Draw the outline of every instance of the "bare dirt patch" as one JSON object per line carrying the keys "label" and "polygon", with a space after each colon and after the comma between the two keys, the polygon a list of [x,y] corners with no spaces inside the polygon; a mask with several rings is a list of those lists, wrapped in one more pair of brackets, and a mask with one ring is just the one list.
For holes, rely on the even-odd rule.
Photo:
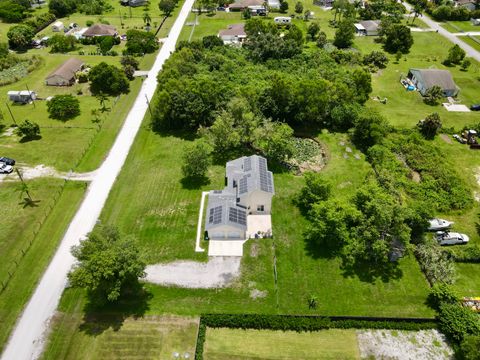
{"label": "bare dirt patch", "polygon": [[147,265],[145,281],[161,285],[191,288],[219,288],[231,285],[240,274],[240,267],[241,257],[211,257],[207,263],[191,261],[179,261],[163,264]]}
{"label": "bare dirt patch", "polygon": [[441,134],[440,137],[442,140],[449,144],[452,144],[453,142],[451,138],[451,137],[446,134]]}
{"label": "bare dirt patch", "polygon": [[250,291],[250,298],[255,299],[264,298],[268,295],[268,291],[262,291],[257,289],[253,289],[251,290]]}
{"label": "bare dirt patch", "polygon": [[408,331],[382,330],[358,330],[357,335],[361,358],[389,359],[402,360],[415,360],[419,359],[430,360],[445,360],[454,359],[453,351],[447,343],[444,335],[436,330]]}
{"label": "bare dirt patch", "polygon": [[[52,177],[71,180],[84,181],[91,181],[96,174],[95,171],[87,173],[60,172],[52,167],[46,166],[42,164],[33,167],[25,166],[17,166],[24,179],[27,180],[44,177]],[[10,174],[0,174],[0,182],[4,182],[19,181],[18,176],[15,171]]]}

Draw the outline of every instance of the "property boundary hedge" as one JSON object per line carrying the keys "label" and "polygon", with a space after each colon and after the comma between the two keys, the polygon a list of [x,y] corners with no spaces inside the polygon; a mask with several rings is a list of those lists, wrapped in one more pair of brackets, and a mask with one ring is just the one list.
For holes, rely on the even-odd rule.
{"label": "property boundary hedge", "polygon": [[262,329],[303,332],[304,331],[317,331],[327,329],[381,329],[404,330],[421,330],[437,328],[438,326],[437,320],[432,318],[399,318],[377,317],[327,316],[279,315],[246,314],[203,314],[200,319],[195,356],[195,360],[202,360],[207,327],[216,328],[249,329]]}

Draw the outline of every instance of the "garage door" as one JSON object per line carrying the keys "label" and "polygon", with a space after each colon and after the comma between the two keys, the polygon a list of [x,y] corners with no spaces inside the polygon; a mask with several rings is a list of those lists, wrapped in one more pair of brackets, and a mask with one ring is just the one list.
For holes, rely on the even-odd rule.
{"label": "garage door", "polygon": [[227,238],[230,239],[241,239],[241,233],[239,232],[228,232],[227,234]]}

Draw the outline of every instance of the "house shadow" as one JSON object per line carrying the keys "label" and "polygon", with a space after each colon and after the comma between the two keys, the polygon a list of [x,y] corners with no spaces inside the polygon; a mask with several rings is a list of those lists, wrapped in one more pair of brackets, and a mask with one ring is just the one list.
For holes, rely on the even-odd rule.
{"label": "house shadow", "polygon": [[132,294],[124,297],[115,303],[102,306],[98,306],[90,299],[84,307],[84,311],[83,322],[79,325],[79,330],[84,333],[91,336],[97,336],[110,329],[114,331],[119,331],[122,327],[125,320],[132,316],[134,319],[143,317],[146,312],[149,308],[149,302],[153,295],[139,284],[138,291],[132,292]]}
{"label": "house shadow", "polygon": [[342,263],[341,268],[343,277],[350,278],[357,277],[360,281],[368,283],[373,283],[379,280],[387,284],[390,280],[397,280],[403,277],[403,271],[399,266],[397,261],[388,261],[377,263],[356,260],[352,263],[345,260],[347,259],[342,259]]}
{"label": "house shadow", "polygon": [[185,177],[181,179],[182,188],[184,189],[193,190],[197,190],[204,186],[209,185],[210,183],[210,179],[206,176],[202,176],[204,177]]}

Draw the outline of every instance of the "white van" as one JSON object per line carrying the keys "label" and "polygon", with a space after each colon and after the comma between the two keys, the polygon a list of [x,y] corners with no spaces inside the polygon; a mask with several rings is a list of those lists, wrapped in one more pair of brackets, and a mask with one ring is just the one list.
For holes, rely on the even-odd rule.
{"label": "white van", "polygon": [[275,16],[274,21],[277,25],[287,25],[291,24],[291,18],[289,17],[276,17]]}

